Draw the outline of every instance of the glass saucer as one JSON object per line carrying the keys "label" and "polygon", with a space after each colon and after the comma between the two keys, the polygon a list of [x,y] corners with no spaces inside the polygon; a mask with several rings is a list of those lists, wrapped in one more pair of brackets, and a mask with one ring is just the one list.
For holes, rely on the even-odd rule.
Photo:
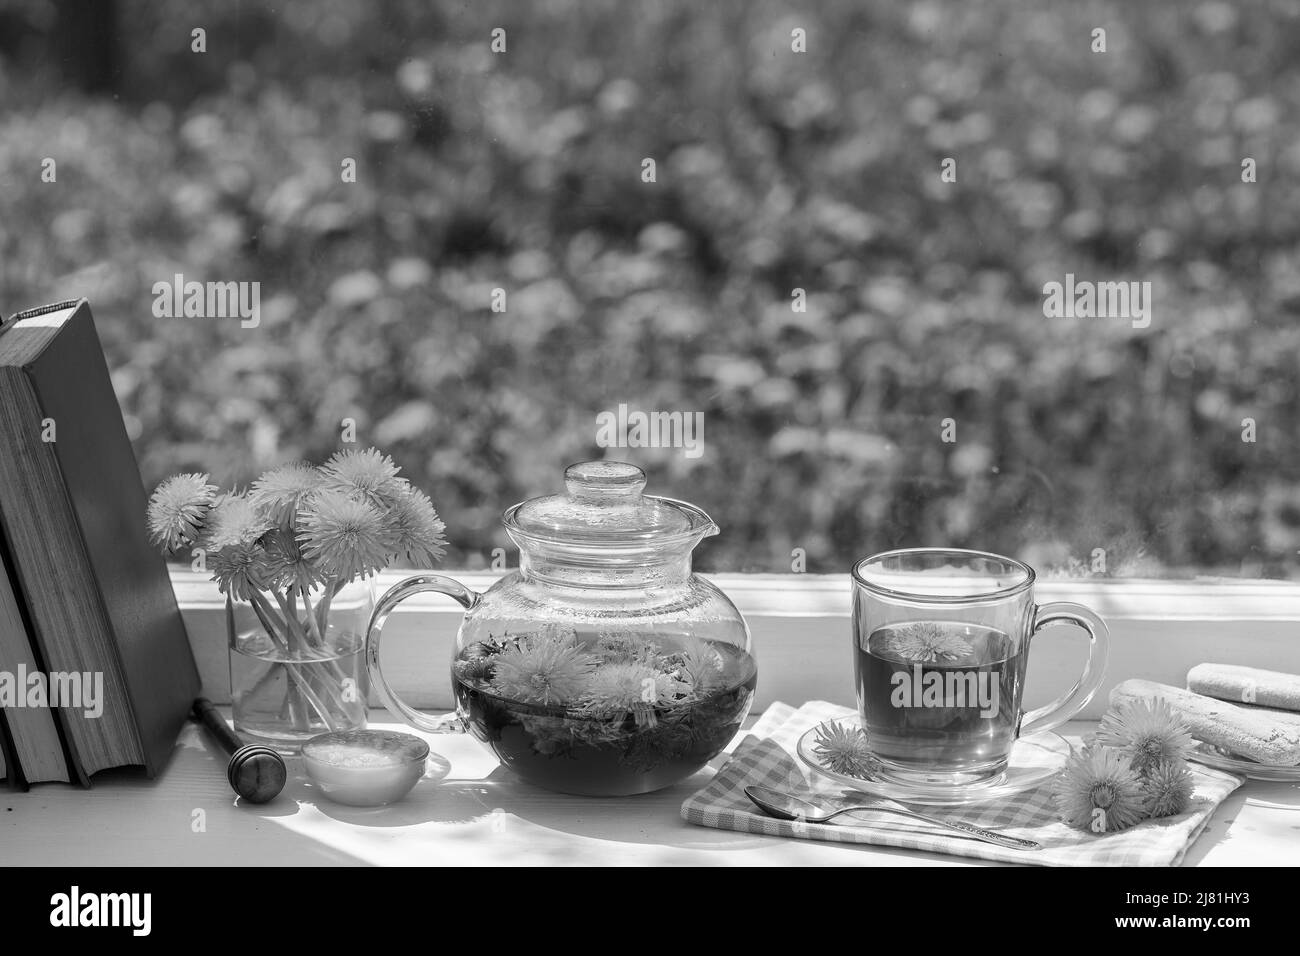
{"label": "glass saucer", "polygon": [[1026,791],[1047,782],[1063,767],[1071,752],[1070,744],[1058,734],[1046,732],[1019,739],[1015,742],[1005,771],[982,782],[957,787],[913,785],[871,777],[858,777],[836,772],[826,767],[814,750],[818,729],[837,723],[850,730],[860,727],[860,717],[853,715],[823,723],[807,731],[798,741],[797,752],[801,761],[816,772],[853,790],[906,803],[936,806],[956,806],[988,802]]}
{"label": "glass saucer", "polygon": [[1300,782],[1300,766],[1276,766],[1261,764],[1250,759],[1238,756],[1205,743],[1200,743],[1188,756],[1189,760],[1216,769],[1244,776],[1250,779],[1269,781]]}

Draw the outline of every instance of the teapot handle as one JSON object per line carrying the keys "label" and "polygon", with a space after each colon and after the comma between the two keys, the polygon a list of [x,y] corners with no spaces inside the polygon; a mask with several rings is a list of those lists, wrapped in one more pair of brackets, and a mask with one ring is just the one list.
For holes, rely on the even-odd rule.
{"label": "teapot handle", "polygon": [[464,733],[468,725],[458,712],[434,718],[409,706],[398,697],[384,677],[380,661],[380,648],[382,629],[390,613],[400,602],[417,593],[432,591],[452,597],[467,611],[472,610],[480,601],[481,595],[465,587],[450,577],[433,574],[411,576],[389,589],[380,599],[371,615],[366,632],[366,655],[369,676],[382,702],[391,713],[416,729],[430,733]]}

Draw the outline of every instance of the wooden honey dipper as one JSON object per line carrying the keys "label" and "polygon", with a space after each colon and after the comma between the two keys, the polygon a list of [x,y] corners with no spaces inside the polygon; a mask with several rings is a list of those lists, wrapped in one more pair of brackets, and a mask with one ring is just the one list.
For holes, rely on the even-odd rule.
{"label": "wooden honey dipper", "polygon": [[230,757],[227,769],[227,777],[232,788],[238,796],[250,803],[259,804],[271,801],[282,791],[287,779],[287,769],[282,757],[271,748],[256,744],[246,745],[227,725],[210,700],[198,697],[193,706],[194,717],[203,725]]}

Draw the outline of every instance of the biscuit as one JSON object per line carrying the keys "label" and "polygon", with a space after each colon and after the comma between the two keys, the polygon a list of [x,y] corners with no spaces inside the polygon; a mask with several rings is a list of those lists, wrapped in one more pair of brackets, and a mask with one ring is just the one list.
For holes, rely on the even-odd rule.
{"label": "biscuit", "polygon": [[1177,716],[1185,722],[1191,735],[1198,740],[1260,763],[1275,766],[1300,766],[1300,728],[1285,726],[1265,712],[1250,709],[1180,688],[1140,679],[1130,679],[1119,684],[1110,692],[1109,701],[1112,708],[1125,703],[1163,698]]}
{"label": "biscuit", "polygon": [[1192,667],[1187,676],[1187,688],[1197,693],[1233,702],[1296,711],[1300,711],[1300,676],[1279,672],[1236,665],[1205,663]]}

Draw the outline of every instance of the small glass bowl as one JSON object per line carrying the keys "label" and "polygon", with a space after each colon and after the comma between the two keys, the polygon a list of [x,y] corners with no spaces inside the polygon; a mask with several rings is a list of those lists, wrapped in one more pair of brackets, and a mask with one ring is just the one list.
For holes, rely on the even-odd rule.
{"label": "small glass bowl", "polygon": [[303,744],[302,755],[308,777],[328,799],[341,804],[357,807],[378,807],[397,802],[406,796],[425,773],[429,747],[425,741],[411,734],[378,730],[350,730],[320,734]]}

